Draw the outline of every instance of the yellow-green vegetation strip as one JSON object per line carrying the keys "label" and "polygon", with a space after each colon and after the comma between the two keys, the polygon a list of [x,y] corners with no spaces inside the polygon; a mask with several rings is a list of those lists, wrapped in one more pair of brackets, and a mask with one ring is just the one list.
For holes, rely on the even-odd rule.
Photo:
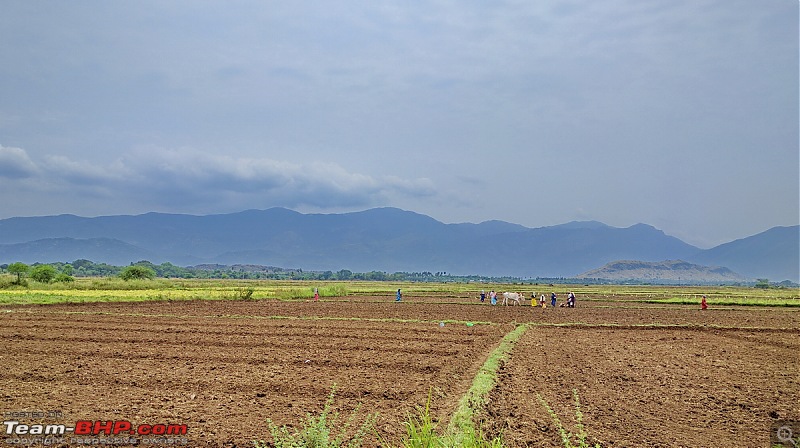
{"label": "yellow-green vegetation strip", "polygon": [[496,383],[497,371],[502,360],[505,360],[516,343],[529,327],[523,324],[518,326],[504,336],[497,348],[492,351],[477,373],[469,390],[460,400],[456,409],[448,425],[447,432],[451,434],[458,447],[460,440],[474,438],[476,432],[473,419],[474,414],[477,409],[484,406],[486,397]]}

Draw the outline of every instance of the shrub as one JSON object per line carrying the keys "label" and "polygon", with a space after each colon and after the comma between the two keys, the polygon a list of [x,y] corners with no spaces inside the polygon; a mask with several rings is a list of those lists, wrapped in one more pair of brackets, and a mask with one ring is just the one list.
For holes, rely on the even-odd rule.
{"label": "shrub", "polygon": [[119,275],[122,279],[127,281],[132,280],[153,279],[155,276],[155,271],[148,267],[144,266],[137,265],[133,265],[125,268],[121,271]]}
{"label": "shrub", "polygon": [[54,281],[64,283],[71,283],[75,281],[75,278],[65,273],[60,273],[55,277]]}
{"label": "shrub", "polygon": [[47,264],[35,266],[31,271],[30,278],[38,282],[45,283],[49,283],[53,281],[56,277],[57,273],[56,269],[52,266]]}
{"label": "shrub", "polygon": [[248,288],[239,288],[237,291],[238,295],[241,300],[253,300],[254,288],[250,287],[246,287]]}

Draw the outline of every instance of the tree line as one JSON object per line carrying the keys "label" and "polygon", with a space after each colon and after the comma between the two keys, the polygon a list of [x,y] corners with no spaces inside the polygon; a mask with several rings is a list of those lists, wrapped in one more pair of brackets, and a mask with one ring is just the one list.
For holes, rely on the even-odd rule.
{"label": "tree line", "polygon": [[253,265],[203,265],[192,267],[181,267],[168,262],[157,264],[144,260],[125,266],[116,266],[103,263],[96,263],[83,258],[72,262],[36,263],[29,265],[19,262],[8,264],[0,264],[0,273],[6,273],[15,275],[15,284],[24,284],[26,278],[45,283],[74,281],[75,277],[119,277],[125,280],[161,278],[205,279],[303,280],[334,281],[339,280],[433,282],[475,282],[516,283],[522,280],[515,277],[491,277],[475,275],[462,276],[449,274],[445,272],[401,272],[389,273],[381,271],[355,272],[345,269],[337,271],[310,271]]}
{"label": "tree line", "polygon": [[[455,275],[444,272],[399,272],[389,273],[381,271],[355,272],[345,269],[337,271],[310,271],[258,265],[204,265],[184,267],[174,265],[168,262],[157,264],[144,260],[125,266],[116,266],[103,263],[96,263],[83,258],[72,262],[36,263],[29,265],[19,262],[8,264],[0,264],[0,273],[13,274],[13,285],[25,285],[27,278],[41,283],[64,282],[72,282],[77,277],[118,277],[126,280],[164,278],[197,279],[281,280],[340,281],[356,280],[361,281],[426,282],[449,283],[517,283],[550,284],[618,284],[621,282],[604,279],[587,279],[538,277],[525,279],[507,276]],[[751,282],[743,282],[731,284],[733,286],[754,286],[758,288],[787,287],[797,287],[791,282],[772,283],[767,279],[758,279],[755,285]],[[676,282],[628,281],[623,284],[648,285],[653,284],[679,284]]]}

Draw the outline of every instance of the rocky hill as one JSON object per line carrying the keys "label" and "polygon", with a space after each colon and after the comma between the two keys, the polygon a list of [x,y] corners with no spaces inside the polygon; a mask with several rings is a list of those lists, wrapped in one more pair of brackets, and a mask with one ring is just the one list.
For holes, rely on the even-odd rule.
{"label": "rocky hill", "polygon": [[725,267],[711,267],[694,264],[679,260],[672,260],[657,262],[648,262],[623,260],[609,263],[602,267],[580,274],[577,278],[596,279],[603,279],[617,281],[633,280],[642,281],[686,283],[720,283],[739,282],[747,280],[744,276],[736,273]]}

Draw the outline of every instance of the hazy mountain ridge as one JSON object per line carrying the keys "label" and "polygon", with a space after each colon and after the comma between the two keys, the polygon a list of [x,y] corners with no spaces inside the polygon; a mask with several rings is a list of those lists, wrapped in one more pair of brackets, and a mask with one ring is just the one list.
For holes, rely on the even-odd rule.
{"label": "hazy mountain ridge", "polygon": [[702,264],[723,265],[739,273],[745,273],[752,278],[765,278],[779,280],[787,279],[797,282],[800,275],[800,226],[792,226],[788,227],[778,226],[747,238],[740,239],[703,251],[692,257],[691,261]]}
{"label": "hazy mountain ridge", "polygon": [[648,225],[639,224],[626,228],[616,228],[595,221],[575,222],[540,228],[530,228],[500,221],[473,223],[444,224],[428,216],[394,208],[379,208],[345,214],[303,214],[282,208],[203,216],[155,213],[85,218],[69,215],[0,219],[0,263],[17,261],[30,262],[71,261],[80,257],[114,264],[125,264],[145,259],[157,263],[168,261],[178,265],[190,265],[218,263],[300,267],[307,270],[400,271],[444,271],[457,274],[503,275],[525,277],[573,277],[617,260],[637,260],[651,262],[680,259],[695,263],[727,267],[746,277],[798,281],[798,226],[772,229],[757,235],[706,250],[699,249]]}

